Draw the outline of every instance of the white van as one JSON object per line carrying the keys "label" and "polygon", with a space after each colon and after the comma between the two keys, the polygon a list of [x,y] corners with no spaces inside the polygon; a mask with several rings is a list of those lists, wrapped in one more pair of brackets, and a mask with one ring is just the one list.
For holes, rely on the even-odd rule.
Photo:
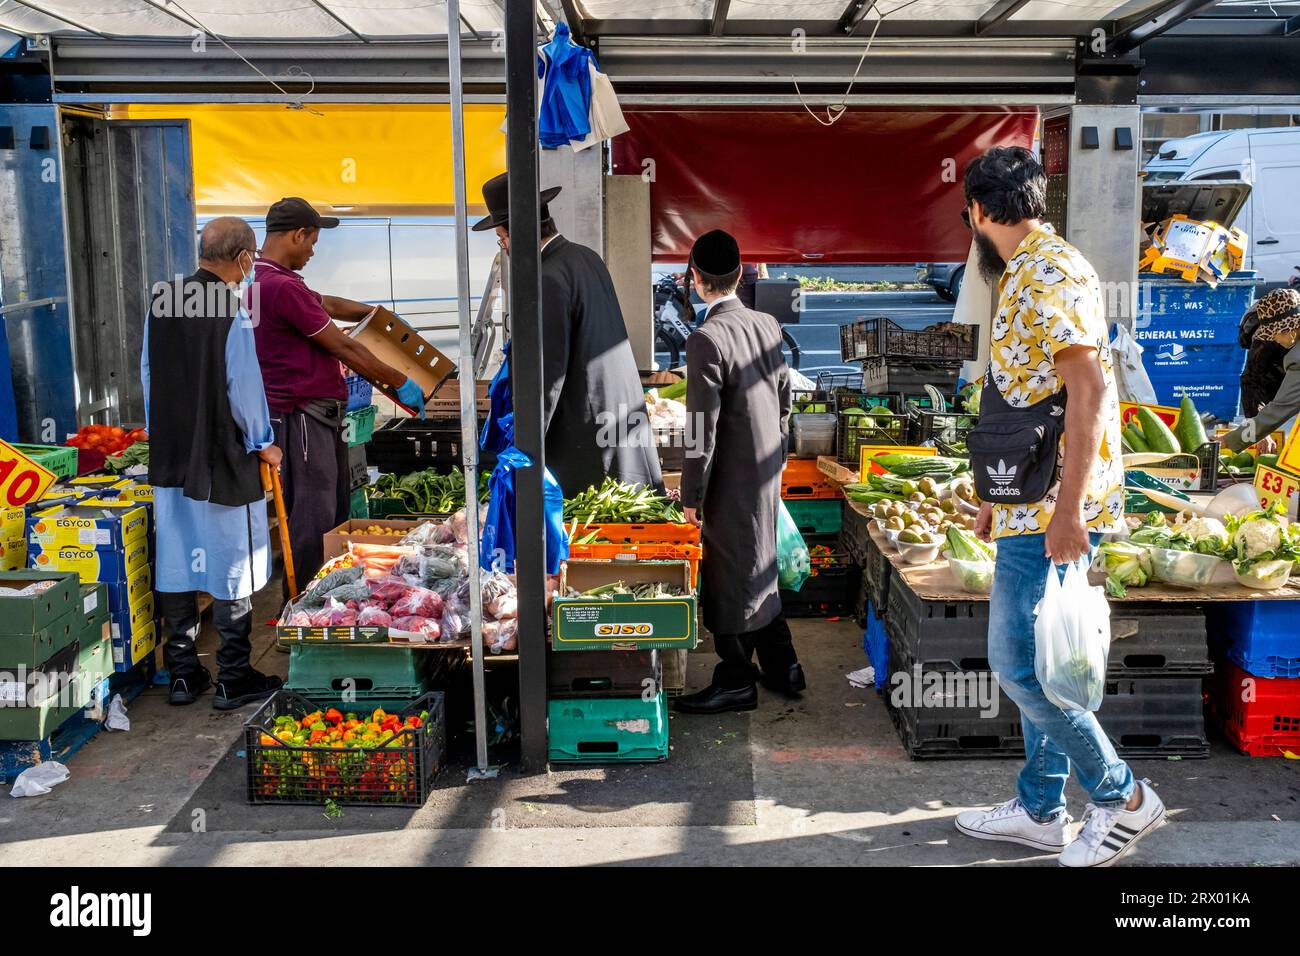
{"label": "white van", "polygon": [[1300,128],[1280,127],[1202,133],[1167,141],[1145,167],[1145,183],[1204,180],[1242,180],[1252,184],[1252,192],[1234,223],[1250,236],[1243,268],[1256,270],[1261,278],[1270,282],[1286,282],[1300,265],[1300,156]]}

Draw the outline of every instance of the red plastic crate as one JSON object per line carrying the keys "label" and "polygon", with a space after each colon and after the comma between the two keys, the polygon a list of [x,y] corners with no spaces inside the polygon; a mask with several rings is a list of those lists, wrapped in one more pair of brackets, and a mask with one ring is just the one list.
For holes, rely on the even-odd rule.
{"label": "red plastic crate", "polygon": [[1285,750],[1300,756],[1300,678],[1267,678],[1251,675],[1230,661],[1218,660],[1215,692],[1212,696],[1213,709],[1225,734],[1234,746],[1252,756],[1281,756]]}

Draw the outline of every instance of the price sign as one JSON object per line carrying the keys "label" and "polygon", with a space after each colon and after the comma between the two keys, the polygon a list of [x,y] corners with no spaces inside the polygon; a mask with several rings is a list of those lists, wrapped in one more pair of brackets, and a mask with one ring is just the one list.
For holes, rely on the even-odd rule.
{"label": "price sign", "polygon": [[1300,478],[1271,466],[1261,465],[1256,468],[1254,486],[1263,508],[1267,508],[1276,501],[1288,502],[1293,495],[1300,489]]}
{"label": "price sign", "polygon": [[1157,405],[1143,405],[1127,402],[1120,402],[1121,422],[1125,424],[1137,417],[1138,409],[1144,407],[1153,413],[1172,429],[1179,417],[1179,408]]}
{"label": "price sign", "polygon": [[1292,429],[1286,441],[1280,450],[1277,463],[1281,467],[1296,474],[1300,474],[1300,419]]}
{"label": "price sign", "polygon": [[39,499],[56,479],[54,474],[32,460],[4,441],[0,439],[0,507],[18,507]]}
{"label": "price sign", "polygon": [[872,472],[879,474],[885,474],[886,470],[870,460],[877,456],[888,454],[903,454],[927,456],[936,456],[937,450],[931,446],[872,445],[864,444],[859,447],[860,457],[860,473],[862,480],[866,480],[866,475]]}

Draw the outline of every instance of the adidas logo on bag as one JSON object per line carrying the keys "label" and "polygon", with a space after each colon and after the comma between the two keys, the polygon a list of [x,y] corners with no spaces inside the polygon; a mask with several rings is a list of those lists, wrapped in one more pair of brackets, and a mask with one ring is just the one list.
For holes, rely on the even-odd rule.
{"label": "adidas logo on bag", "polygon": [[1010,483],[1016,478],[1017,466],[1007,466],[1004,460],[999,460],[996,467],[992,466],[986,466],[987,473],[994,486],[988,490],[991,495],[1010,496],[1020,494],[1018,487],[1012,487]]}

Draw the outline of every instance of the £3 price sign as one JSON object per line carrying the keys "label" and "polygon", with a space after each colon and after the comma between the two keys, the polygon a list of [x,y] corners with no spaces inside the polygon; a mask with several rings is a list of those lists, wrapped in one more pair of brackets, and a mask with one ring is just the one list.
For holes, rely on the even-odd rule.
{"label": "\u00a33 price sign", "polygon": [[0,506],[13,507],[25,505],[40,498],[57,477],[53,473],[35,462],[4,441],[0,439]]}
{"label": "\u00a33 price sign", "polygon": [[1271,466],[1259,465],[1255,471],[1254,486],[1262,507],[1267,508],[1276,501],[1288,502],[1300,487],[1300,478]]}

